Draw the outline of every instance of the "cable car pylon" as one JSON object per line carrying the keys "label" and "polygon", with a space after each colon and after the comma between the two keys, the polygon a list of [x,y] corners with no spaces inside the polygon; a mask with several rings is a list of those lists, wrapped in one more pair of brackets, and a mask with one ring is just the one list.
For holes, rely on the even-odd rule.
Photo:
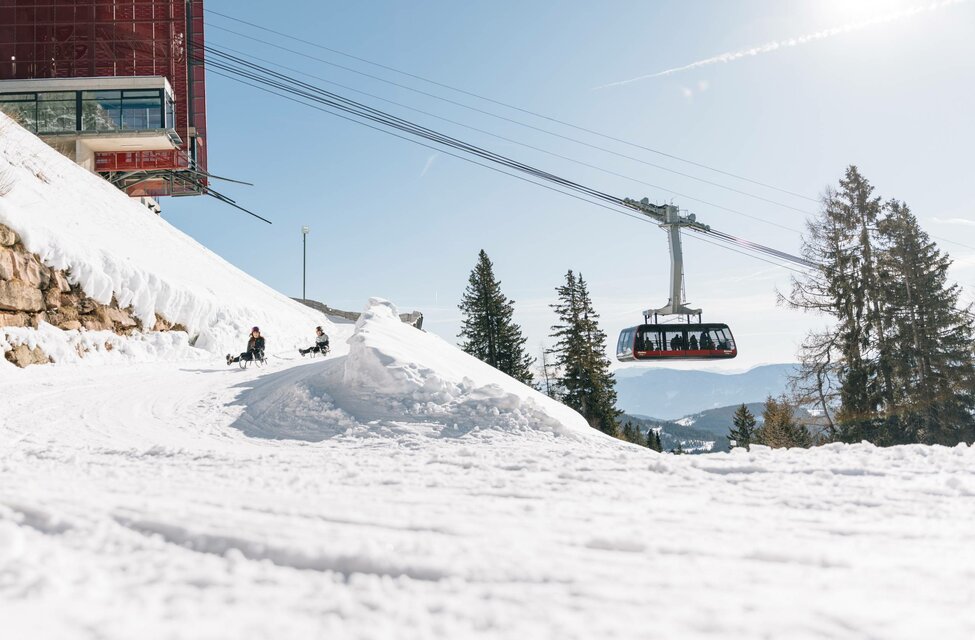
{"label": "cable car pylon", "polygon": [[[684,298],[684,279],[681,229],[688,228],[704,233],[711,232],[710,226],[697,221],[695,214],[681,215],[678,207],[671,205],[658,205],[650,203],[648,197],[638,201],[626,197],[623,202],[627,206],[654,220],[668,235],[671,263],[669,286],[670,297],[665,307],[643,310],[644,324],[624,329],[620,335],[617,347],[617,358],[621,361],[646,360],[702,360],[735,358],[737,351],[732,333],[725,323],[702,323],[702,309],[689,307]],[[687,323],[658,323],[658,316],[683,316]]]}

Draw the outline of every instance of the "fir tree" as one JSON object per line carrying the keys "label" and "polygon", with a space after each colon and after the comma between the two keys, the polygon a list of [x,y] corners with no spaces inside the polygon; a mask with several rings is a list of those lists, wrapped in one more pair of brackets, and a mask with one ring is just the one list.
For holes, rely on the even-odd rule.
{"label": "fir tree", "polygon": [[975,441],[975,365],[972,358],[973,321],[970,309],[959,309],[959,286],[948,283],[948,271],[951,261],[920,228],[915,217],[904,203],[892,200],[885,204],[886,217],[878,226],[884,250],[880,263],[885,289],[884,321],[890,329],[890,340],[897,345],[897,357],[892,360],[891,372],[897,391],[893,404],[887,411],[887,440],[877,444],[894,444],[914,442],[949,445]]}
{"label": "fir tree", "polygon": [[[882,211],[880,198],[873,195],[874,189],[855,166],[849,166],[837,190],[829,189],[824,197],[821,215],[809,222],[803,246],[803,256],[819,266],[812,273],[793,282],[792,294],[786,300],[792,307],[824,313],[834,319],[833,329],[808,335],[800,353],[802,396],[819,404],[829,423],[827,430],[833,430],[844,440],[877,439],[883,427],[880,411],[883,404],[891,401],[895,390],[890,370],[894,347],[887,333],[882,312],[883,284],[878,277],[876,227]],[[840,410],[833,414],[837,402]]]}
{"label": "fir tree", "polygon": [[766,401],[763,410],[763,424],[754,431],[751,443],[760,444],[774,448],[808,447],[812,446],[812,437],[807,427],[798,423],[795,418],[795,407],[783,397],[777,400],[769,396]]}
{"label": "fir tree", "polygon": [[659,434],[657,431],[652,428],[650,428],[647,435],[647,447],[653,450],[658,452],[662,452],[662,445]]}
{"label": "fir tree", "polygon": [[499,282],[495,277],[492,264],[485,251],[481,250],[476,264],[470,275],[468,284],[459,307],[463,315],[463,322],[460,337],[464,340],[461,346],[463,350],[525,384],[531,385],[533,381],[531,370],[534,360],[524,350],[525,341],[520,326],[513,321],[514,301],[510,300],[502,293]]}
{"label": "fir tree", "polygon": [[731,428],[727,437],[729,441],[734,443],[734,446],[742,447],[749,449],[754,433],[756,425],[756,420],[754,416],[745,404],[742,404],[736,411],[733,418],[733,427]]}
{"label": "fir tree", "polygon": [[615,379],[609,369],[610,363],[605,354],[606,336],[598,327],[598,317],[593,308],[587,286],[581,275],[577,278],[571,270],[566,275],[565,284],[557,288],[558,302],[552,305],[558,317],[558,323],[552,327],[555,344],[552,350],[555,357],[555,366],[559,373],[558,388],[560,401],[581,414],[591,426],[613,436],[617,436],[619,411],[615,407],[616,402]]}
{"label": "fir tree", "polygon": [[619,437],[623,440],[631,443],[635,441],[635,432],[638,436],[639,432],[638,429],[636,429],[631,421],[627,420],[623,425]]}
{"label": "fir tree", "polygon": [[959,288],[946,280],[950,261],[921,229],[906,205],[893,199],[882,205],[869,183],[854,167],[849,167],[838,191],[828,190],[821,214],[809,224],[803,254],[819,267],[809,275],[795,281],[788,302],[794,307],[816,311],[832,317],[831,329],[808,335],[800,353],[801,369],[795,387],[799,401],[818,404],[826,419],[825,440],[868,441],[881,445],[920,442],[948,444],[975,440],[975,368],[971,351],[975,328],[969,309],[959,309]]}

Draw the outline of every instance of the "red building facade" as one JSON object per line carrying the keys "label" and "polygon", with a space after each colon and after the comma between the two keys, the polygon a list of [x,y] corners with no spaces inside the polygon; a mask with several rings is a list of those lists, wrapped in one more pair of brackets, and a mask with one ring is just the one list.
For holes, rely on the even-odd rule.
{"label": "red building facade", "polygon": [[[94,150],[94,171],[101,172],[132,195],[189,195],[203,192],[207,184],[206,115],[203,0],[0,0],[0,109],[20,115],[20,121],[47,140],[69,145],[74,139]],[[154,141],[167,139],[149,134],[167,130],[169,143],[161,145]],[[147,90],[149,79],[157,79],[159,88]],[[116,78],[110,85],[93,79]],[[124,78],[139,78],[129,88]],[[126,136],[138,142],[126,144],[120,143]],[[76,88],[68,79],[78,79]],[[72,131],[72,116],[77,124]]]}

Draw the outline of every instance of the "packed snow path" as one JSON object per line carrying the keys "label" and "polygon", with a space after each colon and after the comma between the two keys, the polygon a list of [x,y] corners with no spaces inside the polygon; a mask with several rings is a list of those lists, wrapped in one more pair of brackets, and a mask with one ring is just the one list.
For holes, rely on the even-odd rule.
{"label": "packed snow path", "polygon": [[538,432],[444,428],[441,424],[363,421],[316,396],[299,405],[325,416],[318,433],[275,434],[265,397],[281,408],[285,388],[300,397],[328,384],[328,371],[341,365],[342,358],[274,363],[270,369],[241,371],[212,364],[136,364],[113,367],[40,367],[3,373],[0,401],[0,628],[11,638],[607,638],[970,638],[975,630],[975,556],[971,548],[975,519],[974,450],[967,448],[832,446],[816,450],[704,456],[665,456],[614,442]]}

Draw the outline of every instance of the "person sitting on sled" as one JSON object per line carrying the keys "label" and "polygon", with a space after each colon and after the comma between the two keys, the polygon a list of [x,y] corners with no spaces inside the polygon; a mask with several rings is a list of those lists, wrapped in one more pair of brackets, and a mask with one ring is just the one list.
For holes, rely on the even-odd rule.
{"label": "person sitting on sled", "polygon": [[228,365],[242,361],[259,361],[263,360],[265,347],[265,340],[261,335],[259,328],[255,326],[251,331],[250,338],[247,345],[247,350],[236,357],[232,357],[229,353],[226,357]]}
{"label": "person sitting on sled", "polygon": [[316,329],[316,334],[315,345],[305,349],[298,349],[302,357],[310,353],[321,353],[323,356],[327,354],[329,350],[329,337],[324,332],[321,326],[317,326]]}

